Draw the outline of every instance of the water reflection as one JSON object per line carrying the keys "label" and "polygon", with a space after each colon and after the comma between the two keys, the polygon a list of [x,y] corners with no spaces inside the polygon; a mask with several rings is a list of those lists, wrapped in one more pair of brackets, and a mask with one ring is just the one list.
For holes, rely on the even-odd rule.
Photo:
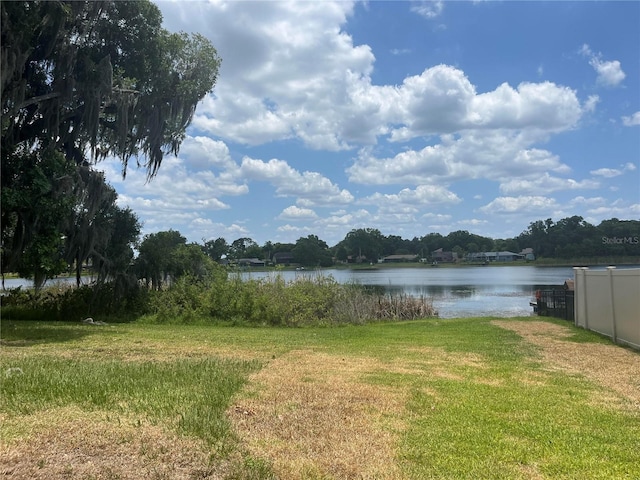
{"label": "water reflection", "polygon": [[[291,272],[282,272],[284,280],[292,280],[301,276],[310,277],[317,275],[331,276],[340,283],[355,283],[372,288],[379,292],[403,293],[413,296],[430,298],[442,318],[448,318],[470,316],[527,316],[533,314],[529,302],[533,300],[537,287],[553,285],[562,285],[565,280],[573,277],[572,267],[542,267],[520,266],[482,267],[475,266],[455,268],[385,268],[366,270],[346,270],[332,269],[319,271]],[[253,272],[244,274],[245,278],[265,278],[274,273]]]}

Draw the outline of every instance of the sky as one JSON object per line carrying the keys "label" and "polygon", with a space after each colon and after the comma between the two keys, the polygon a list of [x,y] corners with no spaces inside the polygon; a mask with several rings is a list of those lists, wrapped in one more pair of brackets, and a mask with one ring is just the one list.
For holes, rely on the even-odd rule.
{"label": "sky", "polygon": [[407,239],[460,230],[494,238],[511,238],[525,231],[532,221],[578,215],[594,225],[608,218],[640,219],[640,2],[588,1],[555,2],[291,1],[158,1],[167,31],[198,32],[211,40],[223,61],[214,91],[200,102],[178,156],[166,156],[156,178],[146,183],[146,171],[129,169],[123,181],[119,162],[110,159],[99,165],[119,194],[119,205],[131,207],[143,223],[143,235],[173,228],[192,242],[249,237],[261,245],[268,241],[288,243],[313,234],[333,247],[353,229],[368,228]]}

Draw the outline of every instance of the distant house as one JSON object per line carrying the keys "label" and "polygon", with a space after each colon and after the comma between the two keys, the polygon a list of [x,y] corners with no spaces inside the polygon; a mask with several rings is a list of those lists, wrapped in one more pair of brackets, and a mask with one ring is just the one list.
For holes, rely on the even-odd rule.
{"label": "distant house", "polygon": [[507,251],[502,251],[500,252],[480,252],[470,253],[465,256],[465,260],[472,262],[479,262],[483,263],[496,262],[508,262],[525,259],[525,255]]}
{"label": "distant house", "polygon": [[535,256],[533,250],[533,248],[525,248],[519,253],[522,255],[523,255],[525,260],[535,260]]}
{"label": "distant house", "polygon": [[278,252],[272,255],[272,260],[274,264],[287,265],[291,264],[294,260],[294,256],[293,253],[289,252]]}
{"label": "distant house", "polygon": [[239,266],[258,267],[264,267],[265,265],[265,261],[257,258],[242,258],[237,261]]}
{"label": "distant house", "polygon": [[389,255],[381,259],[380,263],[391,263],[412,262],[416,262],[418,258],[418,255],[408,255],[399,254],[395,255]]}
{"label": "distant house", "polygon": [[445,251],[441,248],[431,252],[432,261],[440,263],[449,263],[456,262],[458,259],[457,252]]}
{"label": "distant house", "polygon": [[496,261],[500,262],[505,261],[510,261],[523,260],[525,255],[521,255],[521,254],[508,251],[503,251],[501,252],[497,252],[496,259]]}
{"label": "distant house", "polygon": [[349,255],[347,258],[347,263],[362,263],[367,261],[367,260],[366,256],[362,255]]}

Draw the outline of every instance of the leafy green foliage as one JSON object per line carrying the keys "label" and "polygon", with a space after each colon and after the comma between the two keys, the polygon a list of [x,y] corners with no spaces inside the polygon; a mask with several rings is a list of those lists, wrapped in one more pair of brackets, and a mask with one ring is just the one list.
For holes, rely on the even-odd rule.
{"label": "leafy green foliage", "polygon": [[167,279],[174,271],[174,266],[172,258],[177,249],[181,246],[186,245],[186,239],[178,231],[170,230],[146,235],[139,246],[139,254],[136,260],[136,269],[138,273],[138,278],[145,279],[147,284],[158,290]]}
{"label": "leafy green foliage", "polygon": [[164,155],[177,153],[197,104],[215,86],[220,60],[215,49],[202,35],[171,34],[161,27],[162,19],[159,8],[148,0],[135,1],[21,1],[0,3],[2,26],[0,46],[2,51],[1,88],[2,110],[1,131],[2,169],[2,269],[33,278],[37,289],[46,280],[74,263],[79,280],[82,265],[90,259],[97,268],[99,281],[124,276],[133,254],[131,247],[139,235],[139,225],[132,211],[115,206],[115,192],[98,173],[89,168],[89,162],[115,156],[122,160],[124,176],[130,158],[135,157],[151,177],[158,171]]}
{"label": "leafy green foliage", "polygon": [[292,251],[296,263],[311,267],[327,267],[332,265],[333,263],[332,257],[327,244],[315,235],[310,235],[306,237],[298,239]]}
{"label": "leafy green foliage", "polygon": [[141,322],[154,323],[221,323],[238,325],[285,326],[332,325],[339,324],[361,324],[374,321],[407,320],[437,315],[431,303],[426,298],[416,298],[400,295],[382,295],[367,291],[360,286],[339,284],[332,277],[320,276],[302,276],[288,283],[279,274],[264,280],[244,280],[238,275],[227,276],[220,272],[202,281],[190,276],[180,277],[170,288],[152,293],[148,315],[142,318]]}
{"label": "leafy green foliage", "polygon": [[527,230],[520,235],[517,239],[521,244],[525,243],[532,247],[538,256],[550,258],[570,258],[604,256],[608,257],[617,256],[636,256],[640,254],[640,220],[621,220],[614,218],[603,221],[597,226],[592,225],[579,216],[564,218],[555,223],[552,219],[539,220],[530,224]]}
{"label": "leafy green foliage", "polygon": [[140,230],[139,221],[130,209],[122,209],[116,205],[117,193],[105,180],[103,174],[83,166],[77,167],[59,152],[49,149],[24,152],[3,158],[2,167],[2,271],[16,272],[26,278],[33,278],[35,289],[41,288],[46,280],[75,266],[79,285],[83,266],[89,259],[98,275],[99,283],[125,275],[133,257],[132,245],[136,244]]}
{"label": "leafy green foliage", "polygon": [[94,272],[98,274],[97,283],[104,283],[109,277],[113,279],[126,274],[133,259],[132,246],[137,243],[141,226],[137,216],[128,208],[120,208],[116,203],[118,193],[105,181],[104,174],[85,167],[77,167],[73,195],[75,205],[63,223],[63,230],[65,237],[65,260],[70,265],[75,265],[77,285],[80,285],[83,265],[90,259]]}
{"label": "leafy green foliage", "polygon": [[218,263],[222,258],[223,256],[227,254],[228,250],[228,246],[227,242],[224,238],[220,237],[218,239],[205,241],[202,247],[205,254]]}
{"label": "leafy green foliage", "polygon": [[2,133],[3,153],[22,143],[53,148],[64,151],[67,157],[82,164],[86,145],[90,147],[94,159],[114,155],[122,159],[125,173],[130,156],[146,156],[145,166],[150,176],[157,172],[164,154],[177,152],[198,103],[213,87],[216,82],[220,60],[214,47],[201,35],[171,34],[161,27],[162,18],[158,7],[149,1],[108,1],[12,2],[2,3]]}
{"label": "leafy green foliage", "polygon": [[14,271],[27,278],[33,278],[35,287],[40,288],[48,278],[65,270],[66,266],[63,256],[63,240],[61,227],[74,203],[72,192],[74,168],[59,152],[49,149],[44,151],[32,151],[22,150],[11,157],[2,159],[2,265],[3,271]]}
{"label": "leafy green foliage", "polygon": [[118,281],[82,286],[77,288],[67,283],[56,283],[51,286],[36,290],[18,288],[10,290],[2,297],[2,317],[20,320],[33,320],[66,321],[77,322],[87,317],[94,317],[101,320],[118,321],[131,321],[147,312],[149,307],[149,296],[150,292],[137,286],[123,285]]}

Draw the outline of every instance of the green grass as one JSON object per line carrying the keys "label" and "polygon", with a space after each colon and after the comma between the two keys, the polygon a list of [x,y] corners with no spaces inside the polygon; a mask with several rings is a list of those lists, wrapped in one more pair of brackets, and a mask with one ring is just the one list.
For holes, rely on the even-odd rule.
{"label": "green grass", "polygon": [[[402,374],[382,367],[364,374],[362,382],[407,392],[396,458],[406,479],[523,479],[527,478],[566,479],[640,479],[640,411],[619,398],[615,403],[602,400],[617,395],[581,376],[557,371],[544,364],[536,349],[511,331],[492,325],[489,319],[430,320],[343,327],[267,328],[120,324],[104,327],[42,322],[2,322],[0,413],[10,422],[0,428],[2,435],[24,435],[19,428],[22,416],[57,407],[71,406],[157,423],[206,442],[217,453],[226,455],[238,446],[225,411],[239,395],[250,373],[269,366],[270,361],[294,350],[309,350],[348,359],[375,358],[383,365],[403,365],[412,367]],[[253,478],[269,478],[273,474],[264,460],[245,455],[238,478],[250,471]],[[577,328],[567,342],[608,342],[603,337]],[[18,366],[25,374],[5,377],[5,370]]]}
{"label": "green grass", "polygon": [[638,476],[640,426],[637,414],[626,414],[589,402],[599,389],[582,379],[565,375],[538,372],[534,383],[525,381],[532,366],[518,373],[515,365],[494,365],[480,375],[473,372],[458,372],[460,379],[427,378],[413,387],[413,393],[408,406],[412,416],[411,426],[402,441],[402,457],[411,478],[490,479],[526,478],[531,471],[550,478],[630,479]]}
{"label": "green grass", "polygon": [[38,356],[12,362],[12,367],[21,369],[24,374],[8,376],[2,383],[3,411],[13,415],[28,415],[40,410],[56,407],[77,406],[86,410],[104,410],[116,415],[135,416],[152,422],[172,426],[182,433],[195,436],[214,446],[223,446],[228,443],[230,429],[224,412],[231,398],[243,384],[248,373],[258,368],[258,362],[243,362],[210,358],[193,360],[188,359],[170,360],[162,362],[126,362],[110,360],[94,361]]}

